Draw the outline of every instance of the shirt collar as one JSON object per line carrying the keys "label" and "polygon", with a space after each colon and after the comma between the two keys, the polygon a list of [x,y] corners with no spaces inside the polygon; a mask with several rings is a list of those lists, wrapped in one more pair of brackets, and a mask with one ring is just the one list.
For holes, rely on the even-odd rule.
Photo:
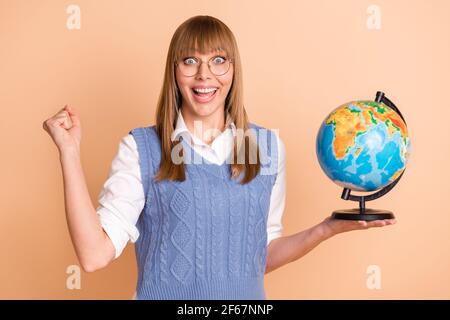
{"label": "shirt collar", "polygon": [[[190,138],[190,142],[192,142],[196,144],[207,145],[207,144],[193,134],[188,129],[186,125],[180,109],[178,112],[177,120],[175,129],[172,133],[171,138],[172,141],[179,139],[180,135],[184,140],[186,137]],[[236,136],[236,127],[234,122],[233,122],[229,113],[227,114],[225,125],[225,130],[222,134],[228,129],[232,129],[231,130],[233,137]],[[217,139],[220,135],[216,137]]]}

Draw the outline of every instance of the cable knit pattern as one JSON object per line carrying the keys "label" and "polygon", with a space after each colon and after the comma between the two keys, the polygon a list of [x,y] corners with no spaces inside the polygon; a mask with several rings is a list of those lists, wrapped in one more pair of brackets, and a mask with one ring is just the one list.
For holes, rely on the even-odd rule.
{"label": "cable knit pattern", "polygon": [[[275,181],[276,170],[270,175],[260,174],[248,184],[242,185],[235,179],[230,178],[230,165],[226,162],[221,165],[212,164],[204,159],[202,163],[185,164],[186,176],[185,181],[155,181],[154,176],[159,168],[161,156],[160,142],[154,126],[133,129],[130,132],[137,142],[144,191],[146,195],[146,202],[137,224],[140,235],[135,245],[138,268],[137,299],[265,299],[264,278],[267,250],[266,246],[267,234],[266,226],[272,188]],[[277,160],[276,145],[258,142],[271,160]],[[184,152],[194,152],[187,143],[183,143]],[[258,136],[262,127],[252,124]]]}
{"label": "cable knit pattern", "polygon": [[[249,214],[247,224],[247,232],[246,247],[246,251],[244,271],[246,276],[250,277],[251,275],[250,265],[252,261],[252,255],[255,238],[254,239],[254,234],[256,218],[255,206],[256,198],[256,194],[257,190],[249,190],[250,199],[249,200]],[[253,188],[254,181],[252,180],[250,188],[254,189]]]}
{"label": "cable knit pattern", "polygon": [[224,191],[223,182],[218,180],[218,184],[212,183],[211,203],[213,200],[214,202],[213,210],[211,211],[212,215],[212,262],[211,267],[214,272],[215,273],[222,276],[223,274],[223,263],[224,259],[222,245],[223,229],[224,221],[223,223],[224,216],[223,218],[224,213],[227,213],[226,207],[228,203],[226,203],[228,196]]}
{"label": "cable knit pattern", "polygon": [[194,166],[190,166],[189,169],[195,170],[195,174],[192,174],[191,177],[193,184],[193,196],[194,201],[196,217],[196,237],[195,260],[195,265],[196,277],[199,279],[205,280],[205,261],[206,257],[205,248],[205,239],[204,235],[205,231],[205,222],[201,215],[204,210],[202,198],[203,191],[198,169],[198,167]]}
{"label": "cable knit pattern", "polygon": [[190,203],[189,199],[179,190],[177,190],[172,198],[170,205],[172,212],[178,221],[173,232],[172,231],[171,240],[173,245],[178,252],[176,257],[171,267],[171,272],[179,281],[184,283],[192,268],[193,260],[184,249],[184,248],[188,246],[193,234],[193,230],[190,229],[189,223],[185,215]]}
{"label": "cable knit pattern", "polygon": [[[255,228],[255,236],[254,240],[256,245],[255,253],[253,257],[253,264],[255,275],[265,271],[265,264],[262,262],[266,260],[265,259],[266,250],[264,250],[264,245],[267,241],[267,232],[265,220],[266,222],[265,216],[260,216]],[[264,210],[264,208],[268,207],[270,198],[270,192],[268,193],[266,189],[266,184],[260,183],[264,191],[262,191],[259,197],[258,205],[260,210]]]}
{"label": "cable knit pattern", "polygon": [[234,184],[232,188],[228,183],[228,191],[230,207],[229,210],[229,227],[228,231],[229,237],[229,247],[228,254],[229,258],[228,263],[228,272],[230,277],[234,277],[238,276],[240,267],[240,260],[239,258],[241,254],[241,237],[243,229],[243,220],[244,216],[243,214],[245,207],[245,198],[243,193],[239,185],[235,185]]}

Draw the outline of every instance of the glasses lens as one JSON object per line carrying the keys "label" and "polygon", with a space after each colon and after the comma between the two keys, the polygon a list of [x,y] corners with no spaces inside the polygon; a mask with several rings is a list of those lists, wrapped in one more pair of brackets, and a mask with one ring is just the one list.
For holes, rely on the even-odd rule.
{"label": "glasses lens", "polygon": [[[197,74],[199,67],[202,62],[197,59],[193,58],[189,58],[181,61],[177,64],[182,74],[186,76],[193,76]],[[209,62],[209,67],[211,72],[215,75],[222,75],[229,71],[230,64],[230,60],[220,57],[213,57]]]}
{"label": "glasses lens", "polygon": [[228,59],[225,59],[221,57],[214,57],[210,62],[210,69],[213,74],[217,75],[221,75],[225,74],[228,70],[230,66],[230,63]]}
{"label": "glasses lens", "polygon": [[193,58],[187,58],[187,59],[179,61],[178,66],[182,74],[186,76],[192,76],[196,74],[197,72],[199,63],[197,59]]}

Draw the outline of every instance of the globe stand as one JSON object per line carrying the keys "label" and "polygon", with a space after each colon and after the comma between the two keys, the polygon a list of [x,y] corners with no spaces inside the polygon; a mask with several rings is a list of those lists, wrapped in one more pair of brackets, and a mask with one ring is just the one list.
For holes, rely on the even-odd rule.
{"label": "globe stand", "polygon": [[[404,172],[404,170],[397,179],[377,192],[366,196],[361,196],[351,195],[351,189],[344,188],[341,197],[343,200],[358,201],[359,203],[359,208],[337,210],[332,212],[332,218],[343,220],[358,220],[369,221],[391,219],[395,218],[394,214],[390,211],[386,210],[370,209],[366,208],[365,205],[366,201],[374,200],[386,194],[398,183]],[[406,125],[406,121],[397,107],[385,96],[383,92],[377,91],[375,102],[383,103],[398,113]]]}

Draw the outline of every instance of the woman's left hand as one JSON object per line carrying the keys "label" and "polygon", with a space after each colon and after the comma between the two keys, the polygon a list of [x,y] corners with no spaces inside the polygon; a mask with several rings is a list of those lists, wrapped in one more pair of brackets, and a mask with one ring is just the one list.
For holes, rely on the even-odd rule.
{"label": "woman's left hand", "polygon": [[381,227],[395,224],[397,219],[375,220],[374,221],[346,220],[335,219],[328,217],[321,223],[324,228],[326,233],[332,236],[341,233],[356,230],[362,230],[377,227]]}

